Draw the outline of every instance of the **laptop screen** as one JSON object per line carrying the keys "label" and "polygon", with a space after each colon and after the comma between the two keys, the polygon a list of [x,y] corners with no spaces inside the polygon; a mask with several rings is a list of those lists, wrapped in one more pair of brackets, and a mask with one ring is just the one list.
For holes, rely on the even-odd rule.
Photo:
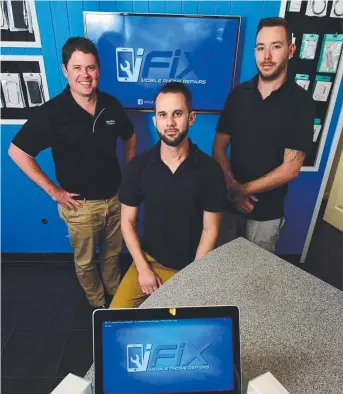
{"label": "laptop screen", "polygon": [[103,384],[104,394],[183,393],[198,393],[228,391],[233,390],[234,386],[233,330],[231,317],[200,318],[164,320],[134,321],[102,321]]}

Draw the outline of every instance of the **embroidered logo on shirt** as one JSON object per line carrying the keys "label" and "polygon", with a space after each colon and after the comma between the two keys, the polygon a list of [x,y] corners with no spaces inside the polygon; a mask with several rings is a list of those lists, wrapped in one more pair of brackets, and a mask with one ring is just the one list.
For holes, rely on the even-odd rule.
{"label": "embroidered logo on shirt", "polygon": [[109,125],[114,125],[115,124],[115,120],[106,120],[106,124]]}

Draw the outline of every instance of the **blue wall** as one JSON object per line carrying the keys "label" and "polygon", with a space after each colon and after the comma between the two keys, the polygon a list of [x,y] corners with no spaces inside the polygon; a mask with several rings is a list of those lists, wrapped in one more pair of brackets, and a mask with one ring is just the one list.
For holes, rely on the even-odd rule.
{"label": "blue wall", "polygon": [[[43,55],[47,76],[50,98],[61,92],[66,82],[61,70],[61,47],[70,36],[83,35],[83,11],[103,11],[202,14],[238,15],[243,17],[241,36],[242,49],[239,73],[239,81],[244,81],[252,77],[255,72],[254,52],[255,34],[258,21],[263,17],[279,15],[280,1],[244,1],[112,1],[35,1],[42,44],[42,49],[1,48],[1,54],[32,55]],[[36,186],[12,163],[7,154],[9,143],[21,126],[2,126],[1,132],[2,196],[2,252],[71,252],[66,228],[58,217],[56,204]],[[343,98],[343,88],[341,87],[334,114],[319,171],[315,173],[302,173],[299,178],[292,182],[286,204],[287,220],[278,248],[278,253],[301,254],[305,240],[338,119],[339,111]],[[211,154],[214,132],[218,116],[214,115],[199,115],[196,123],[189,134],[204,152]],[[130,115],[136,127],[139,141],[139,151],[144,150],[157,140],[150,114],[131,113]],[[46,173],[54,180],[54,168],[50,151],[45,151],[38,156],[38,162]],[[42,217],[48,220],[47,225],[41,222]]]}

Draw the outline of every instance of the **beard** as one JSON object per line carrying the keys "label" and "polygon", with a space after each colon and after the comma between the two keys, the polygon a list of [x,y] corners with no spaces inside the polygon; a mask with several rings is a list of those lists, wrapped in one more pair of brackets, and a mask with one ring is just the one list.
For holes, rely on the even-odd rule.
{"label": "beard", "polygon": [[179,145],[185,138],[188,134],[189,128],[187,127],[184,131],[180,132],[180,134],[174,139],[169,139],[166,135],[161,133],[157,130],[159,136],[162,141],[167,145],[171,147],[175,147]]}
{"label": "beard", "polygon": [[264,74],[262,70],[262,68],[258,67],[257,66],[259,75],[263,81],[272,81],[278,78],[281,74],[286,68],[288,63],[288,58],[285,58],[274,71],[270,74]]}

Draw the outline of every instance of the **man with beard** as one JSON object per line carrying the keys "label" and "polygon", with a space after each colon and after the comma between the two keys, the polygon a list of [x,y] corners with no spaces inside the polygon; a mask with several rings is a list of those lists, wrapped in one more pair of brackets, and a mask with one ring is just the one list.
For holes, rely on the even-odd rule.
{"label": "man with beard", "polygon": [[[217,125],[217,132],[213,149],[213,156],[220,164],[225,174],[230,213],[225,214],[222,230],[227,226],[226,232],[220,232],[221,243],[242,236],[267,250],[274,252],[276,243],[279,237],[279,232],[284,223],[284,202],[288,187],[287,183],[298,176],[305,157],[306,151],[310,148],[313,134],[314,104],[310,94],[297,85],[293,80],[287,79],[288,60],[295,54],[295,46],[292,42],[292,35],[286,21],[279,17],[262,19],[257,30],[255,54],[258,74],[249,81],[239,85],[229,94]],[[230,160],[225,156],[229,143],[231,148]]]}
{"label": "man with beard", "polygon": [[[124,239],[133,258],[133,262],[117,291],[110,307],[115,308],[137,307],[151,294],[177,272],[195,260],[197,260],[214,248],[218,236],[221,213],[225,207],[225,197],[226,193],[224,175],[216,161],[199,150],[188,137],[188,129],[195,121],[196,115],[192,108],[192,98],[190,90],[182,83],[172,82],[162,87],[155,100],[155,112],[154,121],[160,140],[152,149],[138,156],[130,162],[124,174],[120,192],[120,199],[122,206],[121,226]],[[141,243],[136,230],[138,210],[141,203],[144,203],[144,235]]]}

